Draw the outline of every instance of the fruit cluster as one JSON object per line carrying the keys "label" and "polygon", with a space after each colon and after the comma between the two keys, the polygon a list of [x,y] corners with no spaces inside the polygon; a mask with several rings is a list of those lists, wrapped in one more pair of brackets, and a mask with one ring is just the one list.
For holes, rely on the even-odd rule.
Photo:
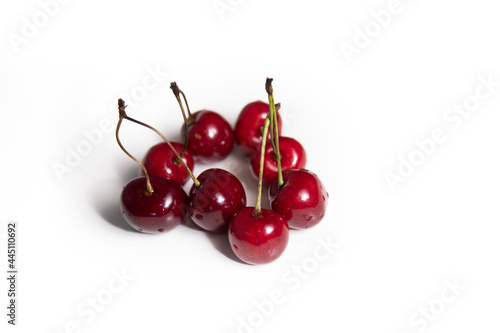
{"label": "fruit cluster", "polygon": [[[231,248],[238,258],[249,264],[261,264],[273,261],[281,255],[287,246],[290,228],[303,229],[314,226],[324,218],[329,194],[318,177],[304,168],[306,164],[306,153],[301,144],[292,138],[280,137],[282,125],[278,112],[280,105],[274,103],[272,79],[268,78],[265,83],[269,104],[258,101],[246,105],[240,113],[234,131],[226,120],[216,112],[204,110],[191,114],[186,97],[174,81],[171,88],[178,102],[184,118],[184,125],[181,131],[185,140],[183,144],[168,141],[158,130],[127,115],[125,101],[118,99],[119,118],[116,130],[116,139],[121,149],[142,167],[142,175],[126,184],[121,195],[121,211],[127,223],[137,231],[154,234],[168,231],[180,224],[187,214],[200,227],[210,232],[227,233]],[[259,183],[255,207],[247,207],[245,189],[236,176],[222,169],[209,168],[196,177],[191,173],[195,163],[206,163],[220,161],[227,157],[233,149],[234,140],[242,152],[251,155],[250,170]],[[124,119],[146,127],[157,133],[165,141],[150,148],[142,163],[134,157],[122,146],[119,137],[120,125]],[[261,199],[263,184],[267,185],[271,210],[261,209]],[[194,181],[188,196],[182,187],[190,178]]]}

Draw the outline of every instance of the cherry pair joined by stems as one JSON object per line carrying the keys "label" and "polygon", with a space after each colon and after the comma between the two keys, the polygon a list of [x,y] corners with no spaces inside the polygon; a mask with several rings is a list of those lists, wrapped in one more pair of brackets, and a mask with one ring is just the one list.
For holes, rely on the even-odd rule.
{"label": "cherry pair joined by stems", "polygon": [[[190,173],[194,183],[190,190],[188,200],[188,213],[195,224],[208,231],[217,232],[226,232],[231,217],[239,210],[246,206],[246,195],[243,185],[234,175],[222,169],[212,168],[204,171],[196,178]],[[191,114],[185,95],[179,88],[175,81],[170,86],[178,102],[185,121],[185,125],[180,132],[185,138],[184,150],[192,153],[198,161],[205,163],[219,161],[228,156],[232,150],[234,143],[234,137],[232,129],[228,122],[220,115],[212,111],[204,110]],[[187,109],[187,116],[185,111],[180,96],[182,95]],[[191,168],[185,165],[186,170]]]}
{"label": "cherry pair joined by stems", "polygon": [[[194,183],[190,190],[188,200],[188,214],[195,224],[205,230],[219,233],[226,232],[231,218],[235,213],[246,206],[246,195],[243,185],[234,175],[224,170],[216,168],[206,169],[197,178],[190,172],[191,177]],[[197,160],[205,163],[222,160],[231,152],[234,144],[234,138],[232,129],[225,119],[216,113],[211,111],[202,110],[191,115],[186,97],[174,81],[170,86],[178,102],[186,124],[180,132],[185,138],[184,150],[192,152]],[[181,94],[186,105],[188,115],[187,116],[180,98]],[[186,170],[190,169],[186,164]]]}
{"label": "cherry pair joined by stems", "polygon": [[[275,110],[275,105],[270,105],[270,109],[264,123],[262,136],[259,175],[259,182],[257,195],[257,199],[255,207],[247,207],[236,213],[231,220],[229,225],[228,236],[231,248],[237,257],[243,261],[250,264],[263,264],[271,262],[280,257],[286,248],[289,238],[289,226],[284,217],[274,211],[261,208],[261,202],[266,144],[270,122],[274,119],[273,123],[277,125]],[[278,126],[275,127],[276,133],[278,132]],[[279,151],[278,153],[278,162],[279,160]]]}
{"label": "cherry pair joined by stems", "polygon": [[[321,181],[316,174],[304,169],[299,166],[295,169],[290,169],[283,171],[281,163],[279,134],[275,126],[275,157],[278,175],[276,180],[269,186],[268,193],[271,209],[285,218],[291,228],[298,229],[304,229],[314,226],[322,220],[325,214],[329,195]],[[271,114],[276,114],[273,95],[272,79],[268,78],[266,82],[266,89],[268,96]]]}
{"label": "cherry pair joined by stems", "polygon": [[[150,148],[145,157],[143,162],[145,167],[151,176],[160,177],[174,180],[181,185],[185,185],[189,178],[189,173],[177,157],[178,156],[182,157],[183,162],[192,170],[194,166],[194,160],[192,155],[187,148],[188,142],[188,137],[186,136],[185,141],[183,145],[176,142],[170,142],[173,149],[165,142],[160,143]],[[183,113],[184,125],[186,129],[189,127],[189,122],[182,108]],[[184,94],[180,91],[174,83],[171,83],[177,88],[176,95],[180,103],[179,92],[185,97]],[[140,175],[144,176],[144,172],[141,168]]]}
{"label": "cherry pair joined by stems", "polygon": [[155,234],[169,231],[181,223],[186,213],[187,196],[180,184],[170,179],[155,177],[150,177],[147,170],[143,164],[129,153],[123,146],[119,138],[119,131],[123,118],[156,131],[149,126],[132,118],[128,117],[125,111],[126,106],[123,100],[119,98],[118,102],[119,112],[119,119],[116,130],[116,139],[121,149],[131,158],[140,165],[144,173],[144,177],[140,177],[132,180],[125,185],[122,191],[120,204],[122,214],[129,225],[136,230],[142,232]]}
{"label": "cherry pair joined by stems", "polygon": [[[206,163],[210,163],[220,161],[226,158],[232,151],[234,144],[234,136],[233,131],[230,125],[222,116],[215,112],[207,110],[202,110],[191,114],[187,100],[184,94],[178,87],[176,82],[171,82],[171,88],[180,106],[184,118],[187,122],[187,126],[182,126],[181,133],[187,143],[187,148],[194,157],[197,162]],[[187,116],[184,109],[180,96],[181,94],[187,107]]]}
{"label": "cherry pair joined by stems", "polygon": [[[261,152],[260,148],[262,141],[263,126],[266,118],[269,113],[269,104],[260,101],[256,101],[248,104],[243,108],[239,115],[235,128],[235,137],[240,151],[251,155],[250,164],[250,170],[253,177],[258,180],[260,168],[260,158]],[[276,104],[276,121],[278,133],[275,133],[274,123],[274,119],[270,119],[271,125],[271,129],[267,139],[270,140],[266,146],[263,178],[263,182],[267,187],[278,178],[278,167],[276,157],[276,140],[272,138],[281,135],[282,123],[281,118],[278,112],[281,105]],[[306,153],[303,147],[297,140],[287,137],[279,137],[279,141],[281,157],[281,165],[282,171],[293,169],[305,168],[307,162]]]}

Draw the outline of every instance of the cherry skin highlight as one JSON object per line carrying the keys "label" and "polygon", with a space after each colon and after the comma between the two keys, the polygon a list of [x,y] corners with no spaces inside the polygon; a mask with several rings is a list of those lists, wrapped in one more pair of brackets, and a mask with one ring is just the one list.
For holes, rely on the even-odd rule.
{"label": "cherry skin highlight", "polygon": [[236,256],[241,260],[249,264],[262,264],[269,263],[277,259],[284,251],[288,243],[289,235],[289,227],[285,219],[280,215],[270,210],[262,209],[260,214],[254,216],[254,207],[246,207],[234,215],[230,222],[228,232],[229,241],[232,249]]}
{"label": "cherry skin highlight", "polygon": [[[190,177],[187,171],[166,142],[162,142],[151,147],[144,158],[143,163],[150,176],[170,179],[181,185],[185,185]],[[185,164],[192,170],[194,166],[194,161],[190,152],[186,149],[182,157]],[[171,142],[172,145],[179,154],[181,153],[183,146],[182,144],[175,142]],[[142,168],[140,170],[140,175],[144,177],[144,172]]]}
{"label": "cherry skin highlight", "polygon": [[319,223],[324,217],[326,210],[329,196],[327,191],[320,179],[313,173],[306,169],[288,170],[282,173],[284,182],[281,188],[278,185],[278,180],[274,181],[269,188],[268,195],[272,210],[281,215],[286,219],[290,227],[294,229],[302,229],[309,228]]}
{"label": "cherry skin highlight", "polygon": [[[241,151],[246,154],[251,154],[256,151],[260,151],[260,147],[262,140],[263,124],[264,126],[265,119],[269,111],[269,105],[261,101],[256,101],[246,105],[240,113],[235,126],[235,139],[238,146]],[[277,113],[278,132],[281,134],[282,123],[281,116]],[[268,138],[270,138],[269,134]]]}
{"label": "cherry skin highlight", "polygon": [[136,230],[145,233],[156,234],[169,231],[181,223],[186,213],[187,195],[179,184],[169,179],[154,177],[149,177],[154,190],[152,194],[148,196],[146,190],[146,177],[140,177],[132,180],[126,184],[122,191],[121,198],[121,211],[127,223]]}
{"label": "cherry skin highlight", "polygon": [[[306,152],[301,144],[293,138],[285,137],[279,137],[279,144],[281,160],[281,167],[283,171],[294,169],[300,169],[305,167],[307,162]],[[267,143],[264,158],[263,184],[269,185],[278,178],[278,172],[277,161],[271,143]],[[259,178],[260,161],[261,153],[256,151],[252,155],[250,163],[250,169],[253,177],[257,179]]]}
{"label": "cherry skin highlight", "polygon": [[246,194],[243,186],[239,180],[232,174],[222,169],[212,168],[214,169],[208,169],[201,173],[197,178],[201,185],[198,188],[194,183],[191,188],[188,200],[188,213],[191,218],[197,225],[206,230],[216,232],[227,232],[228,225],[234,214],[246,206]]}
{"label": "cherry skin highlight", "polygon": [[[221,116],[216,112],[205,110],[194,112],[193,116],[194,122],[188,126],[188,143],[187,148],[195,158],[195,162],[210,163],[220,161],[227,157],[232,151],[234,143],[234,136],[233,131],[229,123]],[[185,137],[185,125],[181,130],[182,137]]]}

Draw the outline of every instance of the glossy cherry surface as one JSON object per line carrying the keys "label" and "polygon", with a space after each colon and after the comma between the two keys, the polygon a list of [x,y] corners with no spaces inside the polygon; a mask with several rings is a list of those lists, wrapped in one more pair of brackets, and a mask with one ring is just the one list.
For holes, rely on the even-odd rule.
{"label": "glossy cherry surface", "polygon": [[254,216],[254,207],[246,207],[234,215],[230,222],[228,232],[229,241],[233,251],[240,260],[250,264],[263,264],[271,262],[277,259],[284,251],[288,243],[289,235],[289,227],[285,219],[280,215],[270,210],[262,209],[260,215]]}
{"label": "glossy cherry surface", "polygon": [[[279,137],[279,145],[281,157],[281,165],[282,171],[294,169],[300,169],[305,167],[307,162],[306,152],[301,144],[293,138],[285,137]],[[264,160],[263,183],[269,185],[278,178],[278,172],[277,161],[270,142],[266,144],[265,158]],[[255,179],[259,179],[260,161],[261,154],[260,151],[256,151],[252,155],[250,163],[250,170]]]}
{"label": "glossy cherry surface", "polygon": [[[235,139],[238,146],[241,151],[246,154],[250,154],[256,151],[260,151],[260,145],[262,141],[262,135],[264,122],[269,110],[269,105],[261,101],[258,101],[247,104],[240,113],[235,126]],[[278,113],[277,116],[278,130],[280,135],[281,133],[282,123],[280,115]]]}
{"label": "glossy cherry surface", "polygon": [[201,173],[197,178],[200,183],[198,188],[194,183],[191,189],[188,200],[188,212],[190,217],[197,225],[206,230],[216,232],[226,232],[230,220],[235,213],[246,206],[246,194],[243,186],[239,180],[232,174],[222,169],[212,168],[214,169],[208,169]]}
{"label": "glossy cherry surface", "polygon": [[154,177],[149,177],[154,190],[151,196],[146,195],[146,177],[139,177],[128,182],[122,190],[121,199],[121,211],[126,221],[131,227],[140,232],[156,234],[169,231],[180,224],[186,213],[187,195],[179,184],[169,179]]}
{"label": "glossy cherry surface", "polygon": [[[194,123],[190,124],[188,130],[188,149],[195,158],[195,162],[208,163],[221,161],[231,153],[234,143],[234,133],[229,123],[221,116],[216,112],[205,110],[193,113]],[[183,126],[181,130],[182,137],[185,137],[185,127]]]}
{"label": "glossy cherry surface", "polygon": [[290,227],[296,229],[302,229],[312,227],[322,220],[326,211],[329,196],[327,191],[317,175],[305,169],[298,170],[290,170],[283,172],[283,177],[284,183],[280,189],[277,180],[272,183],[268,191],[268,196],[272,210],[281,215],[286,219]]}
{"label": "glossy cherry surface", "polygon": [[[181,185],[185,185],[189,178],[189,174],[177,157],[167,143],[163,142],[151,147],[144,158],[143,163],[150,176],[170,179]],[[190,152],[186,149],[182,157],[185,164],[192,170],[194,166],[194,161]],[[175,142],[170,142],[179,155],[182,150],[183,146],[182,144]],[[140,170],[140,175],[144,177],[144,172],[142,168]]]}

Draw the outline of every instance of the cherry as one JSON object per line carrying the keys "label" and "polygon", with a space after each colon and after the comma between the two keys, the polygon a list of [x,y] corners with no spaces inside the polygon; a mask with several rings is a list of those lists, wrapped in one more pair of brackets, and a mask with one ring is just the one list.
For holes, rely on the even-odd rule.
{"label": "cherry", "polygon": [[[181,133],[183,137],[186,137],[187,143],[187,148],[193,155],[197,162],[208,163],[220,161],[227,157],[232,151],[234,143],[234,136],[233,131],[229,123],[220,115],[214,111],[202,110],[191,114],[184,93],[180,90],[175,82],[171,82],[171,88],[178,101],[184,116],[188,121],[187,132],[185,127],[182,128]],[[180,99],[180,94],[182,94],[188,110],[188,117],[187,119]]]}
{"label": "cherry", "polygon": [[[282,171],[293,169],[304,168],[307,162],[306,153],[303,147],[299,142],[292,138],[286,137],[280,137],[279,141],[281,156],[281,165]],[[265,156],[263,178],[264,184],[269,185],[278,178],[278,169],[276,157],[271,143],[267,143],[265,152]],[[258,179],[259,175],[260,159],[260,153],[254,152],[252,155],[250,163],[250,169],[253,176]]]}
{"label": "cherry", "polygon": [[272,262],[282,255],[288,243],[289,235],[289,227],[285,219],[280,215],[270,210],[261,209],[261,200],[263,180],[264,160],[267,136],[272,112],[270,111],[264,123],[261,147],[261,152],[257,198],[255,207],[246,207],[235,214],[230,221],[228,231],[228,236],[231,248],[237,257],[243,261],[250,264],[262,264]]}
{"label": "cherry", "polygon": [[[181,185],[185,185],[189,178],[189,175],[187,171],[179,161],[174,153],[167,143],[163,142],[152,146],[144,158],[143,163],[151,176],[156,177],[160,177],[172,180]],[[187,149],[182,153],[183,144],[175,142],[171,142],[172,145],[177,152],[181,155],[184,162],[191,170],[194,166],[194,161],[191,154]],[[141,169],[140,175],[144,175],[144,171]]]}
{"label": "cherry", "polygon": [[[220,161],[226,158],[232,151],[234,143],[234,137],[232,128],[226,120],[218,114],[212,111],[204,110],[193,113],[194,122],[189,126],[188,135],[188,143],[187,147],[191,153],[195,156],[197,162],[204,163],[210,163]],[[183,126],[181,134],[185,134],[185,129]]]}
{"label": "cherry", "polygon": [[271,262],[277,259],[284,251],[287,245],[289,237],[289,228],[285,219],[280,215],[270,210],[262,209],[260,214],[254,215],[254,207],[246,207],[237,213],[232,219],[229,225],[228,235],[231,248],[238,258],[247,263],[252,264],[263,264]]}
{"label": "cherry", "polygon": [[246,196],[244,188],[240,181],[233,174],[221,169],[214,168],[203,171],[197,178],[200,183],[200,186],[193,185],[189,193],[188,206],[188,214],[197,225],[206,230],[216,232],[227,232],[228,225],[230,220],[234,214],[246,206]]}
{"label": "cherry", "polygon": [[[260,153],[260,146],[262,139],[263,127],[266,117],[269,112],[269,105],[261,101],[256,101],[246,105],[240,113],[236,123],[234,133],[236,142],[241,151],[246,154],[251,154],[255,152]],[[281,133],[282,124],[280,115],[278,113],[277,120],[279,133]]]}
{"label": "cherry", "polygon": [[318,176],[309,170],[301,169],[297,170],[288,170],[283,172],[283,179],[284,183],[280,186],[277,180],[272,183],[268,191],[268,196],[272,210],[281,215],[286,219],[290,227],[296,229],[302,229],[309,228],[319,223],[324,217],[326,210],[329,196],[327,191]]}
{"label": "cherry", "polygon": [[187,196],[180,184],[168,179],[156,177],[150,177],[146,168],[143,164],[129,153],[123,146],[119,138],[119,130],[123,119],[131,121],[151,129],[160,134],[160,133],[150,126],[127,116],[125,110],[126,106],[124,100],[118,99],[119,118],[116,130],[116,139],[119,146],[127,155],[141,166],[145,176],[137,178],[126,184],[122,191],[121,200],[121,211],[127,223],[136,230],[147,233],[160,233],[171,230],[181,222],[186,213]]}
{"label": "cherry", "polygon": [[121,198],[121,211],[126,221],[131,227],[140,232],[152,234],[166,232],[172,229],[181,223],[186,213],[187,195],[179,184],[169,179],[154,177],[150,177],[151,184],[153,188],[152,194],[147,193],[147,181],[146,177],[139,177],[126,184],[122,191]]}

